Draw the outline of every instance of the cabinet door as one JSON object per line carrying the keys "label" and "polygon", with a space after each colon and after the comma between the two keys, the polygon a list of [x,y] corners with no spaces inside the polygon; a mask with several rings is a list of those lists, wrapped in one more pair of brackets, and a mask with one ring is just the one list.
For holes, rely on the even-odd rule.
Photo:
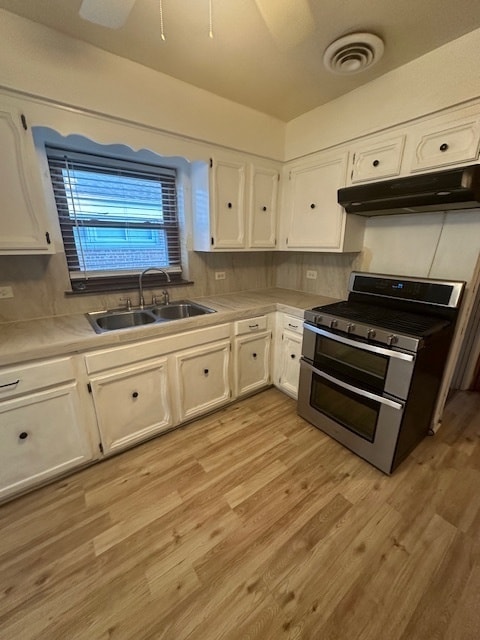
{"label": "cabinet door", "polygon": [[352,161],[351,182],[353,183],[390,177],[399,175],[405,141],[405,135],[383,140],[368,141],[363,145],[359,145],[355,147]]}
{"label": "cabinet door", "polygon": [[271,335],[270,331],[244,336],[235,339],[235,395],[238,397],[252,392],[268,385],[270,381],[270,355]]}
{"label": "cabinet door", "polygon": [[176,375],[177,407],[179,417],[182,422],[195,416],[203,414],[216,408],[227,402],[230,398],[229,370],[230,350],[230,341],[226,340],[202,347],[191,349],[175,355]]}
{"label": "cabinet door", "polygon": [[115,371],[105,375],[92,378],[91,385],[98,425],[105,453],[125,448],[165,430],[172,426],[172,418],[169,399],[167,377],[167,358],[153,360],[141,367],[131,367]]}
{"label": "cabinet door", "polygon": [[249,246],[253,248],[274,248],[276,244],[277,205],[278,193],[279,173],[275,170],[268,168],[252,165],[251,170],[250,195],[249,218]]}
{"label": "cabinet door", "polygon": [[467,118],[453,121],[449,118],[447,122],[443,119],[435,126],[426,131],[418,132],[415,148],[415,154],[412,164],[411,170],[415,171],[429,169],[452,164],[474,161],[478,158],[480,139],[480,119],[477,115]]}
{"label": "cabinet door", "polygon": [[83,464],[94,458],[85,430],[80,418],[82,414],[76,384],[76,382],[0,403],[0,499],[28,488]]}
{"label": "cabinet door", "polygon": [[287,188],[289,193],[288,204],[289,221],[286,241],[288,249],[310,249],[341,250],[345,225],[345,211],[337,202],[337,189],[345,185],[347,158],[347,153],[334,156],[330,155],[323,160],[319,158],[314,164],[300,165],[292,168],[289,173],[289,184]]}
{"label": "cabinet door", "polygon": [[215,249],[244,248],[245,242],[245,180],[246,164],[241,162],[213,160],[211,189],[212,199],[210,204],[213,221],[213,229],[212,244]]}
{"label": "cabinet door", "polygon": [[45,222],[43,199],[39,171],[35,163],[35,152],[30,130],[23,127],[22,122],[27,126],[25,118],[18,110],[4,103],[2,98],[0,105],[0,187],[2,199],[0,221],[0,254],[21,254],[52,253],[53,249]]}
{"label": "cabinet door", "polygon": [[293,397],[297,399],[300,367],[300,362],[302,343],[302,336],[293,332],[283,331],[280,349],[281,349],[280,368],[279,387],[284,391]]}

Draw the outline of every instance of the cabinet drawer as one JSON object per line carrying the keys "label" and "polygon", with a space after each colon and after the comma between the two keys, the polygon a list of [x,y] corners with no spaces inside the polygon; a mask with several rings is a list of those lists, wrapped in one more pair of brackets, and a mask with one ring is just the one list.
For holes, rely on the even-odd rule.
{"label": "cabinet drawer", "polygon": [[250,333],[257,331],[261,331],[266,330],[267,326],[267,316],[260,316],[234,322],[234,329],[235,335],[240,335]]}
{"label": "cabinet drawer", "polygon": [[480,134],[480,119],[477,115],[462,120],[452,121],[422,134],[418,133],[411,170],[415,171],[439,167],[456,163],[462,163],[476,160],[479,152]]}
{"label": "cabinet drawer", "polygon": [[66,382],[75,379],[75,372],[71,358],[63,358],[51,361],[24,365],[18,367],[4,368],[0,370],[0,401],[12,397]]}
{"label": "cabinet drawer", "polygon": [[303,318],[300,318],[285,314],[284,313],[282,321],[282,329],[290,331],[302,335],[303,333]]}

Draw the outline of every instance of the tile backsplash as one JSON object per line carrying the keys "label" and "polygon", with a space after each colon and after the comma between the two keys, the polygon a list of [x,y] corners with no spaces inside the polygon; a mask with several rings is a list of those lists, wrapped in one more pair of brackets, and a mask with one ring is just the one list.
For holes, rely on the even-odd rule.
{"label": "tile backsplash", "polygon": [[[330,254],[271,252],[205,253],[191,251],[188,255],[188,276],[195,284],[171,289],[171,299],[178,299],[216,295],[249,289],[280,287],[335,297],[345,297],[349,274],[352,269],[357,268],[360,260],[358,254]],[[137,293],[133,291],[98,295],[64,295],[70,286],[63,252],[48,256],[0,256],[0,286],[12,286],[14,298],[0,300],[0,322],[20,320],[91,311],[122,306],[120,298],[131,297],[133,304],[137,304]],[[306,279],[306,271],[316,271],[317,279]],[[216,280],[215,275],[216,271],[225,272],[225,279]],[[147,300],[153,292],[147,291]]]}

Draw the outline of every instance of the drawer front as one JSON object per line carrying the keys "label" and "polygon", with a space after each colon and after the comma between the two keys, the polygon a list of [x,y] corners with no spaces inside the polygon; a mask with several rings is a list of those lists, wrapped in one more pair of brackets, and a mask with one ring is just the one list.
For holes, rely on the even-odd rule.
{"label": "drawer front", "polygon": [[282,325],[283,329],[289,331],[302,335],[303,333],[303,318],[300,318],[285,314],[283,316]]}
{"label": "drawer front", "polygon": [[12,368],[4,368],[0,370],[0,401],[13,397],[70,381],[75,379],[75,373],[72,360],[71,358],[64,358],[55,360],[24,365]]}
{"label": "drawer front", "polygon": [[250,333],[257,331],[262,331],[266,330],[267,326],[267,318],[265,315],[234,322],[234,327],[235,335],[240,335]]}

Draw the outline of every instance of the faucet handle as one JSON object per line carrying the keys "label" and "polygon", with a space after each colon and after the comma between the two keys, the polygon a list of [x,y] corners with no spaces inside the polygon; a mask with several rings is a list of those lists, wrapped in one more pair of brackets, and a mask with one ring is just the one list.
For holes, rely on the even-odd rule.
{"label": "faucet handle", "polygon": [[163,304],[164,304],[168,305],[170,301],[169,297],[169,293],[167,290],[163,290],[162,292],[162,296]]}
{"label": "faucet handle", "polygon": [[129,297],[125,298],[121,297],[120,300],[120,302],[125,302],[125,306],[127,310],[131,310],[132,308],[131,300]]}

